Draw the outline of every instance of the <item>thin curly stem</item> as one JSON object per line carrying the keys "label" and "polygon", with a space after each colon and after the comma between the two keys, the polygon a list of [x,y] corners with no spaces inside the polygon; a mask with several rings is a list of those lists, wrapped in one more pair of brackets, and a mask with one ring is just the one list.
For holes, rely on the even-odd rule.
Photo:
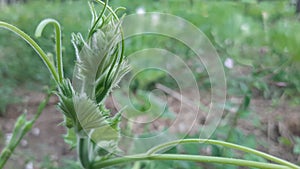
{"label": "thin curly stem", "polygon": [[59,82],[62,83],[64,77],[63,72],[62,54],[62,50],[61,29],[59,22],[53,19],[44,19],[38,26],[36,29],[35,36],[40,37],[45,27],[49,24],[53,24],[55,28],[56,42],[56,61],[58,74],[59,78]]}
{"label": "thin curly stem", "polygon": [[59,77],[55,69],[55,67],[51,62],[45,53],[37,43],[28,35],[24,32],[18,28],[12,25],[5,22],[0,21],[0,27],[1,27],[13,32],[27,42],[37,53],[43,61],[47,67],[49,71],[53,77],[56,83],[59,84]]}
{"label": "thin curly stem", "polygon": [[150,149],[146,154],[151,155],[156,153],[171,146],[175,146],[179,144],[194,143],[203,143],[217,145],[234,149],[248,153],[251,153],[264,158],[272,161],[282,165],[291,167],[292,168],[300,168],[300,167],[287,161],[283,160],[273,156],[256,150],[246,147],[230,143],[222,141],[206,139],[183,139],[181,140],[177,140],[161,144]]}

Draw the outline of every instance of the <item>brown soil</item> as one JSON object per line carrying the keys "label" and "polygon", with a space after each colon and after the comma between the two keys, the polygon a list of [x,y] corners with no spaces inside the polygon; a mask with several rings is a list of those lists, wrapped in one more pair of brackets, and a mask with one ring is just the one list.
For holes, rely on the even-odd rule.
{"label": "brown soil", "polygon": [[[300,157],[292,153],[293,142],[289,145],[284,145],[278,141],[280,137],[289,138],[292,142],[295,136],[300,136],[300,106],[289,106],[287,102],[281,104],[272,108],[270,100],[258,99],[253,99],[251,102],[251,118],[257,118],[261,124],[259,127],[253,125],[253,122],[241,118],[238,122],[238,128],[242,129],[247,134],[254,134],[259,141],[263,142],[259,145],[267,145],[265,146],[260,146],[259,149],[295,163],[300,163]],[[21,145],[18,146],[14,154],[7,164],[5,169],[18,168],[23,169],[26,163],[32,161],[34,165],[34,169],[40,169],[41,163],[48,156],[53,165],[57,165],[60,163],[62,158],[75,158],[75,152],[70,150],[68,145],[63,141],[62,136],[65,132],[64,127],[59,125],[62,121],[62,116],[55,106],[58,100],[57,97],[53,96],[42,114],[34,126],[34,130],[27,134],[23,140]],[[13,126],[16,119],[24,110],[27,110],[29,119],[34,114],[40,101],[44,99],[44,94],[37,92],[30,92],[18,92],[18,95],[24,100],[20,103],[9,106],[4,117],[0,117],[0,125],[2,136],[0,142],[0,151],[3,148],[5,135],[12,132]],[[190,123],[191,119],[187,113],[186,118],[183,118],[178,124],[174,125],[172,131],[179,132]],[[169,121],[165,120],[161,120],[152,124],[156,127],[168,125]],[[175,99],[170,98],[169,102],[170,104],[175,113],[178,105]],[[194,110],[185,105],[182,109],[187,112]],[[197,123],[200,126],[203,122],[203,117],[200,116]],[[108,107],[112,107],[112,104],[108,103]],[[207,101],[203,100],[205,105]],[[142,119],[146,117],[138,117]],[[36,133],[39,129],[39,134]]]}
{"label": "brown soil", "polygon": [[[34,126],[32,131],[27,134],[16,149],[14,154],[7,164],[5,169],[10,169],[14,168],[17,169],[21,169],[25,168],[26,163],[32,161],[34,165],[34,169],[38,169],[41,162],[47,158],[55,165],[59,163],[59,162],[62,157],[71,158],[75,153],[70,150],[68,145],[63,141],[62,135],[65,134],[65,130],[63,126],[59,125],[63,120],[62,116],[55,106],[58,100],[55,96],[53,96],[44,110],[40,117],[36,122]],[[31,119],[34,114],[35,113],[40,102],[44,99],[45,95],[41,93],[35,92],[18,92],[18,95],[24,99],[21,103],[14,105],[9,105],[6,112],[4,117],[0,117],[0,125],[1,131],[4,135],[1,141],[0,150],[2,149],[5,137],[9,133],[11,133],[15,122],[17,118],[22,112],[27,111],[28,113],[28,119]]]}

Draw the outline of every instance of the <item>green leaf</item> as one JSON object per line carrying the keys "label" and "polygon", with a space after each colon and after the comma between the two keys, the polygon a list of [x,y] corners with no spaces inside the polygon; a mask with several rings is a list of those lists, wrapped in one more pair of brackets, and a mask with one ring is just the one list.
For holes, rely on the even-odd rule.
{"label": "green leaf", "polygon": [[295,137],[295,142],[296,142],[293,148],[293,152],[294,154],[298,154],[299,156],[300,152],[300,137]]}
{"label": "green leaf", "polygon": [[75,83],[79,84],[77,85],[76,89],[78,93],[85,93],[89,98],[94,99],[96,98],[97,103],[100,103],[106,96],[110,92],[113,87],[116,87],[121,78],[128,72],[129,68],[127,63],[124,59],[123,52],[124,48],[123,39],[120,26],[121,22],[116,20],[111,17],[102,16],[102,19],[106,21],[102,26],[94,31],[87,41],[84,40],[81,34],[73,34],[72,38],[72,42],[75,48],[76,52],[77,61],[75,71]]}
{"label": "green leaf", "polygon": [[[154,93],[142,90],[137,90],[136,94],[131,96],[130,94],[130,101],[126,95],[125,97],[123,91],[117,91],[114,93],[116,97],[118,102],[122,105],[128,105],[125,110],[127,114],[126,113],[126,117],[133,118],[142,115],[148,115],[153,118],[154,117],[168,116],[167,114],[169,113],[167,109],[167,105],[166,101],[159,97]],[[125,89],[122,90],[125,91]]]}
{"label": "green leaf", "polygon": [[[115,152],[118,150],[117,145],[119,138],[119,130],[118,126],[119,122],[117,119],[113,120],[106,116],[109,114],[104,109],[102,105],[98,105],[86,96],[86,95],[74,96],[74,105],[78,120],[79,125],[81,126],[77,132],[77,134],[81,135],[83,134],[89,136],[92,141],[102,148],[109,152]],[[114,123],[109,123],[109,120]],[[104,110],[104,112],[100,111]]]}
{"label": "green leaf", "polygon": [[117,141],[119,137],[119,133],[109,125],[105,125],[105,126],[100,127],[93,130],[92,129],[91,135],[92,139],[98,143],[100,144],[103,141],[110,141],[114,140]]}
{"label": "green leaf", "polygon": [[84,130],[89,131],[92,129],[98,128],[101,127],[108,125],[106,120],[105,119],[105,118],[98,107],[96,103],[90,99],[85,95],[79,95],[81,96],[76,95],[74,98],[74,108],[77,115],[78,122],[79,122],[81,126]]}
{"label": "green leaf", "polygon": [[68,127],[67,132],[68,133],[63,136],[65,142],[70,145],[72,149],[76,147],[77,143],[77,139],[76,134],[74,130],[75,129],[69,129]]}
{"label": "green leaf", "polygon": [[288,138],[284,137],[279,137],[278,140],[281,144],[287,146],[291,146],[292,145],[292,141]]}

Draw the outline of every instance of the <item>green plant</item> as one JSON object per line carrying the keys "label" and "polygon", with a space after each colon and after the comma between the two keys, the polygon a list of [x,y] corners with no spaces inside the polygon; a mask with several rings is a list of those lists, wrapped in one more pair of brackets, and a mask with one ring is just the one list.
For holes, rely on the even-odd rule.
{"label": "green plant", "polygon": [[[62,40],[63,45],[62,50],[63,54],[66,56],[63,61],[64,65],[64,72],[66,77],[71,77],[74,65],[75,55],[70,39],[72,31],[77,31],[81,32],[87,29],[89,24],[89,20],[81,20],[79,19],[89,17],[89,11],[85,10],[82,6],[87,5],[85,1],[56,1],[40,0],[38,1],[27,1],[27,3],[18,3],[0,7],[1,13],[0,20],[16,25],[28,34],[29,36],[34,37],[34,30],[36,25],[43,19],[47,17],[55,18],[63,25]],[[16,37],[8,31],[0,31],[0,50],[2,51],[0,55],[0,95],[0,114],[5,115],[7,105],[21,102],[15,95],[16,93],[20,88],[28,90],[42,91],[42,87],[46,85],[50,85],[50,80],[46,67],[42,64],[42,60],[31,58],[35,55],[35,51],[28,47],[28,46],[24,41],[16,40]],[[56,41],[51,31],[45,31],[42,38],[34,38],[43,49],[47,55],[54,55],[53,49],[55,48],[52,42]],[[12,46],[8,41],[14,42]],[[36,73],[38,69],[40,73]],[[80,21],[81,24],[76,24]],[[47,27],[46,30],[50,30]]]}
{"label": "green plant", "polygon": [[[59,98],[59,107],[65,118],[64,124],[67,128],[68,132],[66,138],[68,143],[76,146],[78,154],[78,159],[82,168],[91,169],[101,168],[111,166],[115,166],[119,164],[144,160],[152,160],[159,161],[172,160],[227,164],[263,168],[299,168],[299,166],[253,149],[222,141],[205,139],[185,139],[168,142],[156,146],[144,153],[120,157],[114,155],[119,152],[118,144],[120,136],[119,126],[121,113],[120,112],[112,116],[109,111],[105,107],[104,102],[107,96],[129,70],[128,64],[124,55],[124,41],[121,26],[121,22],[115,13],[120,9],[113,10],[105,3],[99,0],[95,2],[102,4],[104,8],[98,14],[93,3],[89,3],[92,16],[91,26],[85,40],[80,33],[72,35],[72,41],[75,48],[77,61],[75,67],[73,85],[65,76],[62,61],[61,26],[55,19],[44,19],[38,26],[36,30],[36,36],[40,36],[46,26],[50,24],[54,26],[55,30],[55,45],[56,57],[54,58],[46,54],[36,42],[28,35],[13,25],[0,21],[0,26],[13,32],[22,38],[37,52],[49,71],[56,85],[57,89],[56,93]],[[258,156],[277,163],[275,164],[222,157],[217,157],[197,155],[176,154],[160,153],[161,151],[174,146],[189,143],[202,143],[231,148],[247,153],[251,153]],[[17,122],[15,128],[11,141],[0,156],[0,168],[2,168],[12,152],[26,132],[31,129],[32,125],[40,114],[47,101],[42,103],[41,107],[33,120],[26,122],[25,115],[20,116]]]}
{"label": "green plant", "polygon": [[3,86],[1,85],[0,91],[0,95],[2,96],[0,100],[0,116],[3,116],[6,110],[7,105],[10,103],[14,102],[13,91],[11,86],[7,84],[9,84],[10,83],[6,83],[4,79],[2,82],[4,82]]}
{"label": "green plant", "polygon": [[52,94],[50,91],[44,101],[41,102],[34,117],[30,120],[26,120],[27,116],[26,112],[19,116],[15,124],[12,134],[11,138],[6,146],[2,151],[0,155],[0,168],[3,168],[5,164],[12,154],[22,139],[32,128],[34,124],[41,114],[48,102],[50,97]]}
{"label": "green plant", "polygon": [[296,142],[293,148],[293,153],[296,154],[300,154],[300,138],[299,137],[295,137],[295,142]]}

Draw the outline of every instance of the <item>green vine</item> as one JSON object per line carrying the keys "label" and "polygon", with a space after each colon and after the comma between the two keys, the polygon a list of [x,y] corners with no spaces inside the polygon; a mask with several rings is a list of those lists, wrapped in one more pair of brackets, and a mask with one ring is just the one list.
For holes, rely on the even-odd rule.
{"label": "green vine", "polygon": [[219,157],[204,156],[198,155],[193,155],[171,154],[159,154],[151,155],[143,154],[139,154],[137,155],[127,156],[113,159],[109,159],[104,161],[99,162],[95,162],[92,166],[93,169],[104,168],[104,167],[113,166],[124,163],[139,161],[148,160],[152,160],[163,161],[168,160],[168,161],[172,160],[179,161],[188,161],[204,163],[212,163],[225,164],[229,164],[239,166],[254,167],[264,169],[297,169],[296,167],[292,168],[287,166],[274,164],[258,162],[253,161],[236,159]]}
{"label": "green vine", "polygon": [[55,67],[51,62],[48,57],[38,44],[27,34],[18,28],[8,23],[1,21],[0,22],[0,27],[1,27],[10,31],[11,31],[16,34],[28,43],[37,53],[43,61],[48,69],[53,78],[58,85],[59,83],[59,78],[58,74],[55,69]]}

